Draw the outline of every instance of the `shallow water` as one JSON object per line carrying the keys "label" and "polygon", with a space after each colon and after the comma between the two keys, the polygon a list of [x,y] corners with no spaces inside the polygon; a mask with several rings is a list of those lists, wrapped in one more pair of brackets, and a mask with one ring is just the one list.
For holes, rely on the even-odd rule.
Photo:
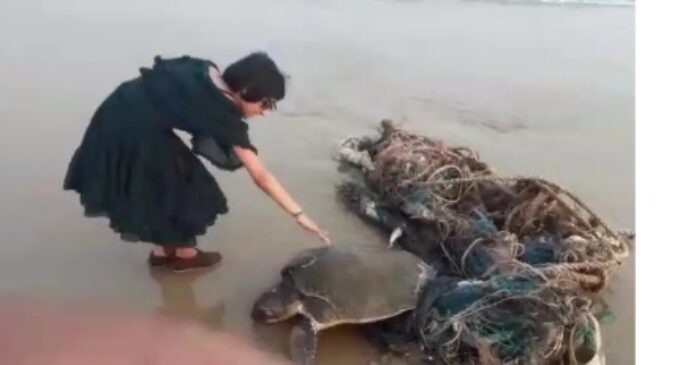
{"label": "shallow water", "polygon": [[[121,81],[131,77],[156,54],[167,56],[189,54],[212,59],[221,66],[254,49],[266,49],[291,76],[289,97],[280,104],[278,113],[251,122],[252,137],[264,160],[311,216],[331,232],[336,244],[380,245],[384,240],[333,201],[333,186],[341,177],[332,158],[335,143],[348,135],[371,133],[381,118],[390,117],[408,129],[474,148],[502,174],[539,175],[563,184],[581,197],[615,227],[634,227],[634,7],[548,6],[491,2],[351,0],[341,1],[282,0],[222,1],[201,0],[172,5],[164,1],[14,1],[0,3],[0,118],[5,128],[0,137],[0,230],[5,238],[0,250],[0,294],[23,293],[48,299],[93,298],[117,306],[150,312],[160,310],[243,334],[269,351],[284,352],[286,327],[254,327],[248,315],[251,303],[260,292],[275,282],[279,267],[297,250],[317,244],[252,185],[244,172],[224,173],[212,168],[229,199],[232,213],[220,220],[200,241],[203,248],[220,250],[225,256],[224,264],[211,273],[197,277],[152,276],[144,264],[148,246],[121,243],[102,219],[84,219],[76,196],[60,189],[66,166],[97,104]],[[625,263],[609,294],[617,322],[605,327],[609,364],[634,364],[634,261]],[[321,365],[363,363],[377,356],[368,343],[348,327],[323,335],[319,357]]]}

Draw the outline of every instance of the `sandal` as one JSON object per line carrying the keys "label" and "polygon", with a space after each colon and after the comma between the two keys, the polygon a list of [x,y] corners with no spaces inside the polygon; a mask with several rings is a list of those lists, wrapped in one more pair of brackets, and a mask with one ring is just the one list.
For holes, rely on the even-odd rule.
{"label": "sandal", "polygon": [[150,266],[155,267],[161,266],[167,264],[173,260],[175,254],[174,249],[164,249],[166,254],[167,255],[163,256],[154,255],[153,251],[149,253],[148,257],[147,262]]}
{"label": "sandal", "polygon": [[183,272],[200,269],[208,268],[217,265],[221,260],[221,254],[217,252],[206,252],[197,249],[197,253],[195,256],[188,258],[182,258],[175,256],[167,265],[175,272]]}

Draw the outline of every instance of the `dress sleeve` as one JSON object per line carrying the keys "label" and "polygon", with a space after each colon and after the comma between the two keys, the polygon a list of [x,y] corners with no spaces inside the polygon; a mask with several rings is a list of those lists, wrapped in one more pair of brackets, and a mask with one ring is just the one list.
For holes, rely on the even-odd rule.
{"label": "dress sleeve", "polygon": [[232,102],[218,92],[210,79],[206,69],[205,76],[207,80],[205,100],[204,118],[195,121],[202,124],[194,126],[196,130],[191,141],[192,145],[192,151],[196,154],[202,156],[219,168],[232,171],[242,167],[242,163],[233,150],[234,145],[249,149],[257,153],[257,149],[252,143],[248,131],[248,124],[241,119]]}
{"label": "dress sleeve", "polygon": [[209,136],[200,136],[196,135],[191,138],[192,152],[205,158],[218,168],[231,171],[237,170],[243,166],[242,162],[234,152],[232,148],[224,148],[213,138]]}
{"label": "dress sleeve", "polygon": [[180,58],[164,60],[156,56],[153,69],[140,69],[146,92],[157,107],[164,120],[174,128],[183,130],[193,135],[213,137],[218,143],[224,147],[236,145],[256,151],[249,138],[247,122],[243,121],[240,114],[233,103],[220,92],[210,79],[208,68],[215,65],[211,62],[185,56]]}
{"label": "dress sleeve", "polygon": [[233,145],[249,149],[257,153],[257,148],[252,144],[248,131],[248,125],[241,117],[233,103],[220,92],[210,79],[208,68],[215,65],[209,61],[184,57],[176,60],[165,60],[157,59],[153,71],[146,74],[147,83],[150,93],[162,101],[163,108],[170,117],[166,119],[171,123],[173,128],[184,130],[192,135],[191,143],[193,152],[204,157],[221,169],[235,170],[243,165],[233,151]]}

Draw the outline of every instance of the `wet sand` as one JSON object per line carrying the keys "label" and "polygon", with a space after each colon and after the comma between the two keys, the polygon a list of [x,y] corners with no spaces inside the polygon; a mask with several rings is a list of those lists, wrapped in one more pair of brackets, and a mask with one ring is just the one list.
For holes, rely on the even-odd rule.
{"label": "wet sand", "polygon": [[[263,159],[313,218],[330,231],[337,245],[381,245],[385,240],[335,203],[332,187],[341,179],[332,156],[336,142],[349,135],[370,133],[385,116],[412,130],[477,149],[483,158],[503,174],[538,175],[563,184],[577,194],[616,228],[634,228],[634,8],[538,6],[446,1],[307,1],[301,0],[197,1],[174,7],[162,1],[64,1],[57,3],[33,0],[0,5],[0,118],[5,128],[0,136],[0,228],[5,242],[0,247],[0,295],[27,294],[49,301],[80,298],[147,313],[163,311],[179,317],[186,317],[254,339],[265,351],[285,352],[286,326],[272,328],[253,325],[247,313],[257,295],[276,281],[279,268],[297,250],[317,244],[251,184],[245,172],[225,173],[212,168],[229,199],[231,210],[200,241],[202,247],[222,251],[226,260],[217,270],[197,278],[154,277],[144,265],[148,246],[123,243],[108,228],[105,219],[84,219],[76,195],[60,190],[68,161],[97,105],[119,82],[134,76],[138,67],[151,63],[153,55],[173,56],[187,54],[208,58],[223,65],[255,49],[266,49],[291,76],[289,95],[273,116],[251,121],[252,137]],[[617,320],[604,328],[609,364],[634,364],[634,259],[627,260],[608,294]],[[319,355],[321,365],[364,363],[377,356],[371,346],[350,327],[323,334]]]}

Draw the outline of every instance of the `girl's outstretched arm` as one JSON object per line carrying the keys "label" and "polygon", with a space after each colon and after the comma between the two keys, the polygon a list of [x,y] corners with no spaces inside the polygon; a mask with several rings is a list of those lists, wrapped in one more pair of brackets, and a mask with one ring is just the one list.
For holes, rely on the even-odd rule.
{"label": "girl's outstretched arm", "polygon": [[235,153],[239,158],[248,172],[255,184],[275,201],[281,208],[289,214],[295,217],[296,221],[307,231],[314,234],[320,239],[327,244],[331,243],[328,232],[319,228],[317,224],[309,218],[278,181],[266,168],[259,159],[257,155],[250,149],[237,146],[233,147]]}

